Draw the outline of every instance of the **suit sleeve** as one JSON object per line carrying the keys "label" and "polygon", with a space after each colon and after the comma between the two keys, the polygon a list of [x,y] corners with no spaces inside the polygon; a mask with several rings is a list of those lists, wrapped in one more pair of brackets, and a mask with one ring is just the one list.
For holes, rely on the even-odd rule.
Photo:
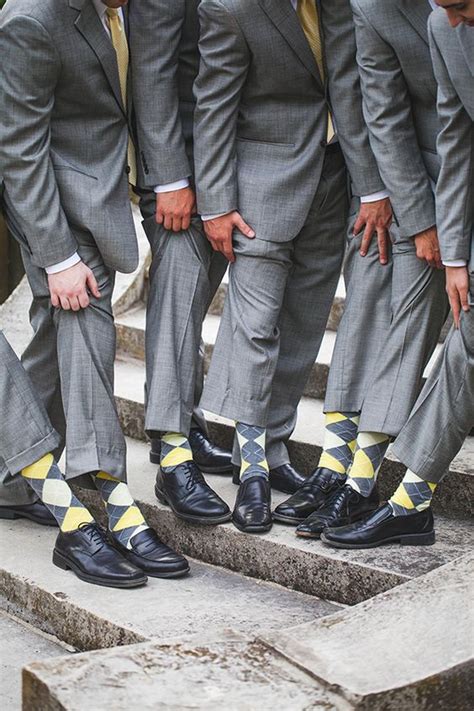
{"label": "suit sleeve", "polygon": [[216,0],[202,0],[199,10],[201,29],[200,48],[201,58],[200,71],[195,86],[197,102],[194,131],[195,147],[195,165],[198,211],[206,215],[224,214],[238,208],[238,195],[235,158],[235,144],[239,104],[250,61],[248,48],[237,23],[225,8]]}
{"label": "suit sleeve", "polygon": [[364,117],[369,128],[371,145],[378,162],[380,173],[389,192],[401,235],[407,238],[433,226],[436,222],[434,197],[427,171],[423,161],[412,117],[411,102],[405,80],[397,57],[391,46],[379,35],[361,8],[358,0],[352,0],[353,15],[356,29],[357,55],[362,88]]}
{"label": "suit sleeve", "polygon": [[31,17],[15,16],[4,24],[0,31],[0,54],[4,69],[0,75],[1,136],[0,145],[0,175],[4,177],[7,212],[14,212],[15,230],[28,245],[35,264],[44,268],[67,259],[77,251],[77,243],[70,229],[60,201],[60,196],[50,155],[50,121],[54,103],[54,93],[60,70],[60,64],[52,40],[43,26]]}
{"label": "suit sleeve", "polygon": [[359,197],[382,191],[385,187],[369,144],[368,132],[362,112],[362,101],[359,75],[356,60],[356,44],[354,26],[349,0],[330,0],[322,3],[322,21],[324,38],[330,101],[338,136],[350,175],[354,193]]}
{"label": "suit sleeve", "polygon": [[[474,226],[473,222],[474,138],[474,123],[465,110],[451,81],[442,54],[437,43],[436,34],[430,21],[429,28],[431,52],[438,86],[438,111],[441,127],[438,137],[438,150],[441,160],[441,168],[436,191],[436,206],[440,244],[443,261],[463,260],[468,262],[470,258],[471,242]],[[451,29],[452,41],[456,41],[455,31]]]}
{"label": "suit sleeve", "polygon": [[179,112],[178,70],[179,62],[179,51],[185,16],[185,0],[139,0],[130,4],[129,21],[129,32],[133,83],[133,101],[139,150],[143,171],[145,187],[174,183],[191,175],[191,167],[187,158],[185,142]]}

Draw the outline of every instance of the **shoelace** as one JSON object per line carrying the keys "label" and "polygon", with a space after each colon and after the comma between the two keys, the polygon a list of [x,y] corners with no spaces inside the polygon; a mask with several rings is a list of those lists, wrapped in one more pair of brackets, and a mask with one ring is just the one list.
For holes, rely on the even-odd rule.
{"label": "shoelace", "polygon": [[202,484],[205,483],[204,478],[199,470],[196,466],[190,465],[186,473],[187,480],[186,485],[186,490],[190,491],[198,484]]}
{"label": "shoelace", "polygon": [[79,530],[80,530],[86,533],[92,542],[101,547],[103,546],[104,542],[104,538],[102,533],[100,529],[97,524],[84,523],[79,526]]}

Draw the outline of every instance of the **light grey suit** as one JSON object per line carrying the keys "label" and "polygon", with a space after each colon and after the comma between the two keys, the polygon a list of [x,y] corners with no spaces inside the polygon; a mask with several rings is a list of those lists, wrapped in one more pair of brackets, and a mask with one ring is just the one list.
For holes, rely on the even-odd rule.
{"label": "light grey suit", "polygon": [[[111,303],[115,270],[130,271],[137,266],[137,244],[128,197],[127,165],[128,109],[122,104],[115,50],[90,0],[16,0],[7,4],[0,14],[0,53],[7,69],[0,76],[0,173],[4,176],[6,215],[10,228],[21,245],[27,276],[34,296],[30,314],[34,335],[22,361],[56,428],[62,435],[66,423],[67,478],[102,469],[125,479],[125,444],[114,403],[113,382],[115,335]],[[76,251],[94,272],[102,298],[91,298],[91,306],[77,313],[52,308],[45,268],[67,258]]]}
{"label": "light grey suit", "polygon": [[[274,0],[202,0],[200,7],[201,29],[201,67],[196,86],[195,154],[198,206],[203,215],[238,210],[256,233],[254,241],[234,232],[235,263],[230,267],[229,290],[201,405],[207,409],[249,424],[257,424],[289,437],[294,421],[294,414],[322,338],[340,270],[348,205],[344,159],[351,177],[355,196],[381,190],[382,184],[370,149],[358,99],[360,95],[352,18],[348,1],[324,2],[320,8],[328,82],[323,82],[313,55],[291,3]],[[330,100],[341,145],[326,150],[327,111]],[[279,444],[273,458],[269,447],[269,466],[279,466],[287,457]]]}
{"label": "light grey suit", "polygon": [[149,192],[141,190],[144,226],[150,242],[153,257],[150,273],[150,290],[147,311],[146,346],[147,389],[146,429],[150,436],[157,436],[162,431],[173,431],[188,435],[193,415],[195,424],[206,427],[202,411],[194,409],[199,400],[203,383],[202,361],[200,346],[203,318],[228,265],[223,255],[214,253],[204,234],[200,218],[195,216],[189,229],[176,234],[155,223],[155,195],[148,189],[187,178],[193,183],[193,124],[195,103],[193,86],[199,65],[198,39],[199,35],[198,5],[200,0],[141,0],[130,4],[130,42],[134,77],[134,103],[140,159],[139,184]]}
{"label": "light grey suit", "polygon": [[[435,72],[438,83],[438,108],[441,126],[438,142],[441,167],[436,194],[438,223],[443,260],[466,260],[469,264],[472,305],[474,293],[474,29],[465,25],[451,28],[444,10],[438,9],[430,19],[430,43]],[[398,458],[419,476],[430,482],[438,482],[461,447],[465,438],[474,424],[474,309],[461,314],[460,328],[450,332],[443,351],[418,400],[408,421],[396,441],[393,448]]]}
{"label": "light grey suit", "polygon": [[436,139],[439,127],[436,109],[436,86],[428,44],[427,22],[431,10],[428,0],[352,0],[358,48],[357,55],[361,77],[365,116],[370,132],[370,142],[394,209],[394,223],[391,229],[392,244],[389,265],[381,266],[378,260],[377,247],[374,243],[367,257],[359,256],[360,236],[350,236],[346,262],[346,310],[339,328],[328,384],[325,411],[361,411],[360,430],[381,432],[395,437],[406,421],[420,390],[424,368],[433,352],[448,311],[443,270],[434,270],[417,258],[413,236],[436,223],[432,184],[437,180],[439,165],[436,149]]}

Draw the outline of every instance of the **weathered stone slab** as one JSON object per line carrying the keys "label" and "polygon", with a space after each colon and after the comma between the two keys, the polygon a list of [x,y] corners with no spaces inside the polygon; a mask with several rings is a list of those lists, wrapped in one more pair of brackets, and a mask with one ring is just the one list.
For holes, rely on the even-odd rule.
{"label": "weathered stone slab", "polygon": [[343,610],[324,619],[294,628],[264,635],[264,640],[288,659],[303,668],[330,689],[339,693],[354,706],[372,711],[394,709],[471,709],[474,690],[474,555],[471,553],[433,572],[349,609]]}
{"label": "weathered stone slab", "polygon": [[234,639],[201,644],[173,643],[167,645],[145,644],[79,655],[72,658],[32,664],[23,673],[23,710],[28,711],[39,708],[43,711],[74,711],[112,709],[116,711],[129,711],[137,706],[144,711],[157,711],[172,709],[204,709],[208,711],[249,711],[257,708],[261,711],[272,711],[276,708],[294,711],[349,709],[348,705],[323,688],[310,677],[278,655],[274,654],[262,643]]}

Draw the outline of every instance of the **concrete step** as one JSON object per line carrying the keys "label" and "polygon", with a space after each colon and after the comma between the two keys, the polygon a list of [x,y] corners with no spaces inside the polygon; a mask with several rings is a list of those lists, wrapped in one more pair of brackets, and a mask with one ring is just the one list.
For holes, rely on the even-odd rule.
{"label": "concrete step", "polygon": [[342,696],[357,708],[371,709],[470,709],[474,695],[474,613],[472,603],[474,588],[474,557],[471,553],[433,572],[365,602],[326,618],[264,636],[271,649],[279,651],[285,658],[304,669],[327,687]]}
{"label": "concrete step", "polygon": [[[436,521],[437,543],[430,547],[402,548],[397,545],[372,550],[346,551],[333,549],[318,541],[310,541],[296,537],[294,528],[275,524],[270,532],[264,535],[251,535],[240,532],[231,523],[216,527],[198,526],[185,523],[176,518],[169,508],[159,503],[154,496],[156,465],[150,465],[148,445],[129,438],[128,443],[129,480],[134,495],[151,523],[166,541],[193,558],[260,579],[265,580],[315,596],[345,604],[354,604],[432,570],[463,555],[474,542],[474,531],[470,521],[450,519],[438,514]],[[237,489],[228,476],[209,476],[207,481],[233,509]],[[100,501],[94,495],[82,493],[98,516],[103,515]],[[286,496],[282,494],[273,491],[273,504],[277,506]]]}
{"label": "concrete step", "polygon": [[[117,346],[119,355],[128,356],[143,361],[145,357],[145,328],[146,314],[144,304],[138,304],[127,312],[119,316],[116,321],[117,329]],[[304,391],[305,397],[324,399],[325,395],[329,371],[336,340],[336,332],[328,328],[325,332],[321,346]],[[207,373],[214,349],[220,322],[220,316],[208,314],[204,320],[202,337],[204,344],[204,368]],[[427,366],[424,376],[428,375],[443,345],[439,344]]]}
{"label": "concrete step", "polygon": [[[95,586],[80,581],[73,573],[60,570],[52,564],[51,558],[57,531],[53,528],[44,528],[23,520],[13,522],[1,521],[0,572],[0,600],[4,610],[23,617],[29,623],[82,651],[146,641],[207,635],[213,637],[229,627],[246,634],[292,626],[336,611],[339,607],[314,596],[290,590],[270,582],[257,581],[222,568],[191,560],[191,574],[186,578],[174,580],[150,579],[146,587],[135,590],[119,590]],[[138,471],[134,470],[132,486],[135,490]]]}
{"label": "concrete step", "polygon": [[[434,500],[434,511],[453,516],[466,517],[472,515],[474,507],[474,438],[469,437],[460,452],[451,465],[450,473],[436,490]],[[117,359],[116,364],[116,396],[121,419],[126,435],[141,441],[146,439],[144,428],[144,384],[145,376],[143,362],[132,359]],[[303,398],[298,409],[298,420],[294,435],[288,444],[293,464],[305,473],[310,473],[318,463],[324,436],[324,419],[322,401],[314,398]],[[389,449],[379,480],[381,498],[387,498],[392,494],[405,472],[405,467],[392,456]],[[214,439],[222,446],[232,447],[233,429],[228,421],[209,414],[210,429]]]}

